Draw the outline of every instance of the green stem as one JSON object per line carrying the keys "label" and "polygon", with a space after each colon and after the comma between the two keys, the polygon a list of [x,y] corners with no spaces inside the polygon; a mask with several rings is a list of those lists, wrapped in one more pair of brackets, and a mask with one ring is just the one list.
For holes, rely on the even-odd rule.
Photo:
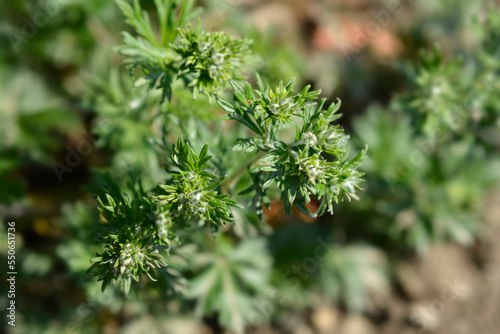
{"label": "green stem", "polygon": [[250,166],[257,161],[265,156],[266,152],[261,151],[255,155],[251,160],[241,165],[232,175],[225,179],[223,183],[222,182],[222,187],[223,187],[227,188],[231,193],[233,191],[234,187],[238,181],[246,172],[249,166]]}

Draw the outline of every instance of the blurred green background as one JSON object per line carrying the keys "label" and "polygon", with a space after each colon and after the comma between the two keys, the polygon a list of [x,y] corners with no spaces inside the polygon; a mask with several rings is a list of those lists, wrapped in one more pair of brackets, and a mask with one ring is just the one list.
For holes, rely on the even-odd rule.
{"label": "blurred green background", "polygon": [[[7,313],[7,222],[16,222],[16,327],[9,326],[4,315],[1,327],[10,333],[231,333],[235,311],[248,313],[246,333],[340,334],[401,333],[497,333],[500,322],[500,247],[494,238],[500,231],[499,155],[500,143],[500,8],[498,2],[454,0],[384,1],[375,0],[311,1],[217,0],[196,2],[205,9],[200,20],[207,31],[222,30],[253,39],[252,50],[262,58],[255,68],[271,84],[296,75],[299,82],[322,90],[322,97],[342,100],[340,123],[354,140],[353,152],[369,144],[368,159],[364,162],[365,180],[359,201],[337,205],[337,213],[314,221],[297,213],[287,218],[278,202],[272,203],[262,223],[242,212],[234,225],[234,237],[221,238],[216,245],[184,245],[171,258],[171,283],[148,286],[124,299],[114,290],[99,291],[101,284],[85,274],[97,249],[93,242],[103,221],[97,210],[94,189],[105,182],[95,170],[104,170],[125,185],[131,169],[148,186],[165,177],[161,162],[167,158],[152,151],[150,141],[155,135],[155,115],[160,114],[156,95],[133,87],[133,81],[114,48],[122,43],[121,31],[129,29],[114,1],[50,0],[0,2],[0,226],[2,275],[0,309]],[[172,136],[218,122],[217,107],[204,99],[191,101],[189,92],[180,90],[172,116]],[[207,285],[202,274],[220,263],[253,279],[256,288],[237,291],[235,305],[224,303],[227,285]],[[203,138],[221,147],[239,134],[225,128],[221,139]],[[206,295],[222,296],[210,307],[201,305]],[[240,267],[241,259],[258,258],[253,268]],[[142,7],[154,12],[154,2],[143,0]]]}

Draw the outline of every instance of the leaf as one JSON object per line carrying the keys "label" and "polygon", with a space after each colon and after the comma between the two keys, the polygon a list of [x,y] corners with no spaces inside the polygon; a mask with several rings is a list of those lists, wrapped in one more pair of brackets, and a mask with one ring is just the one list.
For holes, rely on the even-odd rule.
{"label": "leaf", "polygon": [[286,92],[287,91],[291,91],[296,82],[296,77],[292,77],[288,82],[285,87]]}
{"label": "leaf", "polygon": [[124,279],[123,280],[123,292],[125,296],[128,296],[131,286],[131,278],[126,278]]}
{"label": "leaf", "polygon": [[317,218],[317,214],[316,213],[312,213],[302,201],[298,200],[294,202],[294,206],[301,212],[312,218]]}
{"label": "leaf", "polygon": [[199,315],[209,315],[216,312],[220,323],[227,329],[242,333],[246,326],[251,324],[248,315],[257,310],[253,301],[257,298],[265,296],[269,288],[269,282],[271,263],[269,256],[265,248],[265,243],[258,239],[248,239],[235,246],[225,237],[220,237],[210,253],[198,253],[194,262],[202,263],[200,272],[188,283],[188,297],[197,299],[196,309]]}
{"label": "leaf", "polygon": [[210,183],[206,186],[204,190],[209,191],[209,190],[213,190],[217,188],[221,185],[224,180],[224,177],[219,177],[221,178],[218,178],[214,181]]}

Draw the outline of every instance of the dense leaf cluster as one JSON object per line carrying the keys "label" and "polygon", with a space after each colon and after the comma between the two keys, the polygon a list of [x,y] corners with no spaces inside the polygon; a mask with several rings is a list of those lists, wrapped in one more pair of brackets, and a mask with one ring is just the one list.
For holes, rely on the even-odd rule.
{"label": "dense leaf cluster", "polygon": [[192,90],[194,99],[201,92],[214,96],[228,79],[241,79],[242,66],[251,60],[249,46],[251,42],[246,39],[238,39],[223,32],[210,33],[202,31],[199,24],[195,30],[188,22],[198,15],[200,11],[193,9],[194,1],[171,0],[167,1],[154,0],[158,11],[159,35],[153,30],[149,16],[141,7],[138,0],[134,1],[133,6],[123,0],[116,0],[127,20],[127,23],[133,27],[139,36],[135,37],[124,31],[124,45],[119,48],[120,53],[126,56],[125,62],[131,71],[138,70],[144,75],[136,84],[146,83],[152,88],[158,88],[162,90],[164,98],[170,99],[172,95],[172,84],[177,79],[182,80]]}
{"label": "dense leaf cluster", "polygon": [[[0,216],[19,225],[16,234],[23,260],[16,286],[27,292],[20,295],[19,333],[59,332],[70,327],[80,333],[95,333],[118,323],[122,332],[146,331],[186,332],[186,324],[200,324],[191,314],[193,310],[215,331],[245,332],[270,320],[277,331],[294,332],[295,321],[283,328],[289,313],[317,315],[318,301],[353,312],[373,311],[382,307],[391,281],[406,287],[405,263],[417,253],[422,255],[434,243],[451,241],[465,245],[496,243],[495,235],[485,230],[485,208],[495,205],[488,192],[500,179],[498,154],[500,146],[500,14],[493,5],[472,26],[479,38],[475,39],[467,24],[466,39],[454,40],[448,37],[462,34],[460,26],[482,3],[460,0],[451,8],[437,4],[430,13],[426,5],[413,7],[415,15],[425,7],[424,26],[399,30],[397,37],[407,41],[420,37],[404,46],[406,55],[416,54],[416,48],[436,42],[440,33],[447,36],[444,52],[437,48],[423,53],[417,63],[398,75],[364,51],[354,66],[341,66],[330,53],[310,52],[318,43],[282,45],[291,31],[265,33],[244,26],[240,10],[253,11],[260,6],[231,6],[230,1],[158,0],[116,0],[131,30],[118,37],[124,22],[113,1],[62,1],[53,19],[39,27],[41,6],[10,0],[0,14],[5,24],[0,60]],[[278,84],[282,78],[296,77],[322,87],[324,97],[340,89],[350,110],[382,98],[385,104],[356,112],[351,139],[340,126],[339,103],[327,104],[317,94],[290,82]],[[204,31],[196,21],[201,5],[230,7],[231,11],[210,13],[202,18],[210,27],[223,26],[255,42],[222,33]],[[254,58],[252,51],[263,57],[256,67],[258,88],[240,81]],[[312,216],[334,209],[342,212],[333,219],[323,218],[320,224],[295,223],[314,220],[292,211],[293,205]],[[51,299],[63,312],[54,313],[35,300],[46,300],[46,286],[58,285]],[[127,69],[110,64],[110,46],[118,45]],[[370,145],[369,155],[351,159],[347,152],[352,140],[358,152]],[[25,38],[30,24],[19,24],[22,17],[34,20],[38,32],[35,38]],[[221,110],[210,100],[215,95],[231,122],[220,122]],[[82,196],[79,185],[85,185],[96,200]],[[365,172],[362,196],[358,190],[361,171]],[[236,98],[224,97],[232,82]],[[397,89],[398,95],[387,105],[384,100]],[[93,170],[91,181],[86,177],[92,165],[106,168]],[[90,273],[96,280],[84,279],[91,258]],[[333,204],[357,196],[361,201]],[[0,225],[0,234],[7,239],[7,228]],[[129,296],[124,300],[115,287]],[[283,215],[283,202],[290,217]],[[272,210],[262,213],[262,204]]]}
{"label": "dense leaf cluster", "polygon": [[173,164],[179,169],[178,171],[168,170],[171,178],[167,184],[161,184],[158,186],[164,193],[152,197],[165,209],[169,210],[174,223],[182,223],[187,222],[196,216],[208,224],[212,223],[222,227],[226,223],[234,220],[231,214],[230,207],[242,207],[239,203],[233,200],[229,199],[229,195],[220,194],[218,189],[225,177],[218,177],[204,169],[205,164],[211,159],[211,156],[207,156],[208,148],[206,144],[198,156],[189,145],[180,138],[174,147],[171,159]]}
{"label": "dense leaf cluster", "polygon": [[469,246],[481,232],[481,214],[485,195],[492,185],[496,184],[499,177],[498,147],[500,142],[498,117],[500,108],[498,76],[500,67],[498,38],[499,14],[492,12],[487,16],[482,24],[476,23],[475,27],[479,34],[483,46],[475,56],[469,59],[448,57],[438,47],[420,54],[420,64],[410,66],[412,89],[392,100],[388,110],[373,108],[354,123],[354,128],[361,145],[370,143],[370,154],[364,166],[368,175],[366,193],[359,206],[353,204],[348,225],[355,229],[356,221],[374,220],[378,222],[369,227],[370,236],[382,240],[384,245],[392,245],[424,254],[432,243],[450,240]]}
{"label": "dense leaf cluster", "polygon": [[162,214],[155,214],[156,209],[154,203],[143,195],[131,200],[125,194],[115,199],[107,193],[105,202],[98,198],[100,212],[109,225],[109,230],[96,241],[105,245],[104,251],[92,260],[93,265],[89,269],[89,273],[103,281],[102,291],[111,283],[118,283],[125,295],[129,292],[132,279],[138,282],[142,273],[151,279],[155,280],[151,274],[151,269],[158,269],[167,265],[164,259],[165,254],[168,254],[170,239],[176,238],[170,230],[171,225]]}
{"label": "dense leaf cluster", "polygon": [[[305,87],[300,93],[296,94],[292,91],[296,80],[292,78],[287,84],[280,83],[275,90],[265,89],[260,79],[260,90],[254,90],[248,82],[243,86],[231,80],[234,91],[234,105],[218,98],[218,105],[227,112],[225,118],[237,121],[252,130],[257,136],[238,140],[241,141],[232,150],[258,151],[257,160],[249,166],[251,173],[255,174],[254,183],[246,192],[255,191],[258,207],[261,200],[268,205],[269,201],[266,191],[274,182],[280,189],[286,212],[290,214],[292,204],[307,214],[314,217],[322,214],[327,210],[333,214],[333,203],[346,198],[356,198],[355,193],[360,187],[362,173],[358,171],[366,150],[361,151],[356,157],[349,159],[348,137],[339,125],[332,125],[340,116],[337,112],[340,107],[340,102],[331,104],[326,110],[322,109],[327,99],[316,101],[320,91],[309,91],[309,86]],[[280,138],[280,131],[287,127],[294,127],[296,131],[294,142],[285,143]],[[316,213],[311,213],[305,204],[311,202],[311,195],[316,197],[322,201]]]}
{"label": "dense leaf cluster", "polygon": [[196,30],[191,25],[185,30],[179,30],[180,38],[176,44],[171,47],[180,57],[176,65],[178,75],[185,83],[187,87],[192,87],[193,91],[193,97],[196,98],[200,92],[210,95],[216,95],[219,90],[230,79],[242,79],[241,71],[244,64],[251,60],[249,47],[250,41],[246,39],[235,39],[231,36],[223,32],[208,33],[201,30],[199,24]]}
{"label": "dense leaf cluster", "polygon": [[228,238],[221,236],[208,252],[200,254],[192,265],[201,272],[196,278],[189,282],[189,297],[197,300],[196,312],[200,315],[218,312],[221,324],[242,333],[246,327],[253,324],[252,316],[257,314],[256,301],[251,295],[267,296],[270,292],[268,284],[270,268],[272,263],[266,248],[265,239],[248,239],[235,246]]}
{"label": "dense leaf cluster", "polygon": [[[202,30],[199,22],[195,29],[189,22],[198,14],[193,1],[156,0],[158,29],[153,29],[152,20],[136,0],[131,5],[125,0],[116,1],[136,35],[124,32],[124,44],[118,51],[125,56],[125,64],[133,75],[141,74],[133,89],[123,88],[118,75],[111,73],[109,93],[106,81],[97,83],[109,96],[96,102],[114,122],[114,126],[103,129],[101,141],[110,140],[124,134],[115,132],[137,122],[144,125],[140,136],[128,139],[134,143],[143,143],[141,154],[136,156],[133,167],[142,166],[139,156],[148,158],[139,174],[150,182],[144,192],[141,181],[133,180],[133,192],[123,194],[124,184],[111,178],[96,191],[101,214],[106,223],[98,242],[105,249],[98,253],[89,272],[103,282],[102,289],[115,283],[127,294],[134,280],[142,287],[149,282],[145,277],[179,288],[181,278],[189,277],[187,296],[196,299],[199,314],[219,313],[218,319],[226,327],[241,332],[248,324],[247,314],[255,311],[254,298],[264,297],[269,291],[271,261],[263,239],[253,239],[243,233],[245,225],[261,226],[263,203],[268,207],[271,200],[282,200],[286,214],[291,215],[292,206],[312,217],[318,217],[326,211],[333,213],[333,204],[345,199],[355,198],[364,174],[359,171],[366,149],[352,158],[349,153],[349,137],[338,123],[340,102],[333,103],[324,109],[326,99],[317,100],[321,91],[310,91],[310,86],[295,92],[295,77],[271,90],[256,73],[259,89],[255,89],[247,82],[241,82],[244,65],[253,62],[249,40],[235,38],[223,32],[210,33]],[[237,121],[228,123],[231,134],[215,132],[223,126],[213,123],[203,124],[194,116],[217,108],[210,106],[212,95],[227,114],[222,118]],[[238,244],[227,235],[216,234],[219,228],[228,225],[242,241]],[[230,166],[226,153],[249,160],[239,167]],[[231,104],[221,98],[227,84],[233,88],[234,100]],[[166,167],[167,178],[154,171],[150,165]],[[315,212],[310,211],[308,204],[317,199],[321,203]],[[256,211],[239,203],[247,204],[251,192]],[[117,143],[118,152],[125,153],[126,144]],[[295,135],[287,139],[284,133],[291,128]],[[170,101],[165,104],[154,103],[166,98]],[[170,161],[164,161],[165,152],[169,153]],[[215,157],[209,156],[208,142]],[[170,145],[171,138],[178,138],[174,145]],[[254,135],[245,139],[249,129]],[[159,90],[147,90],[142,84]],[[206,117],[213,119],[220,123],[220,117]],[[153,149],[157,155],[150,159]]]}

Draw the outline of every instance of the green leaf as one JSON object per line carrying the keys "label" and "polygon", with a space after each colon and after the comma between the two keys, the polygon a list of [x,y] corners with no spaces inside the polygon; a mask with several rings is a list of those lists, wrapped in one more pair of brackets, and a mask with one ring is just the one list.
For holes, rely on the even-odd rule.
{"label": "green leaf", "polygon": [[235,111],[232,105],[227,102],[223,100],[218,97],[216,97],[216,101],[219,106],[225,111],[231,113],[235,112]]}

